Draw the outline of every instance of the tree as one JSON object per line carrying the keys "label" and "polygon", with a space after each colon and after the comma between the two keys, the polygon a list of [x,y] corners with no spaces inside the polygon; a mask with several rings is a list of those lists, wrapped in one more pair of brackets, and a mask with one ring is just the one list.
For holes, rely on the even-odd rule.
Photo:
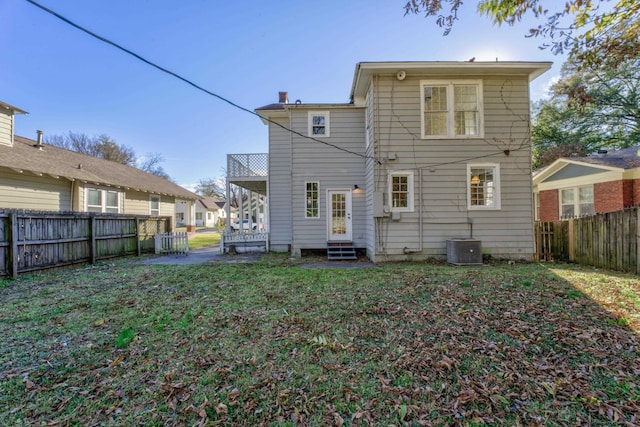
{"label": "tree", "polygon": [[572,60],[567,61],[563,66],[560,80],[553,86],[550,99],[538,102],[534,107],[534,117],[532,129],[533,152],[534,167],[540,167],[550,163],[559,157],[575,155],[584,156],[593,153],[601,148],[612,149],[626,148],[640,143],[640,57],[620,64],[617,68],[600,71],[584,71]]}
{"label": "tree", "polygon": [[162,155],[158,153],[148,153],[145,157],[138,158],[132,148],[125,145],[120,145],[110,137],[104,134],[94,137],[87,136],[86,134],[70,132],[65,135],[53,135],[45,137],[45,143],[98,158],[115,162],[138,168],[144,171],[161,177],[170,180],[169,176],[160,165],[163,160]]}
{"label": "tree", "polygon": [[198,194],[209,197],[226,198],[226,189],[225,180],[222,178],[205,178],[201,179],[195,189],[195,192]]}
{"label": "tree", "polygon": [[[511,25],[521,20],[525,14],[530,13],[537,19],[545,20],[542,24],[529,30],[527,37],[539,37],[546,38],[550,41],[542,44],[541,48],[549,48],[555,54],[567,52],[579,63],[581,68],[615,68],[616,64],[640,57],[640,3],[636,0],[616,0],[612,6],[610,0],[567,0],[563,2],[554,0],[477,0],[478,13],[485,15],[498,25],[506,24]],[[458,13],[464,2],[463,0],[409,0],[404,6],[405,14],[423,14],[428,17],[436,17],[437,25],[445,28],[445,35],[449,34],[458,18]],[[449,11],[442,12],[448,6]]]}

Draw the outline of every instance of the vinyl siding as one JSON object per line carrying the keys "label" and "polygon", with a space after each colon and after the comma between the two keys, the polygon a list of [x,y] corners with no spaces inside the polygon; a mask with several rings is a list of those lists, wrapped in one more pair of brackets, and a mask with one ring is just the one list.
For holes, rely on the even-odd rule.
{"label": "vinyl siding", "polygon": [[[291,194],[292,186],[291,181],[292,177],[291,170],[291,137],[290,133],[273,124],[269,124],[269,210],[270,232],[270,245],[273,250],[288,250],[292,242],[292,213]],[[288,128],[290,122],[286,119],[278,118],[274,120]]]}
{"label": "vinyl siding", "polygon": [[32,174],[29,172],[19,173],[7,168],[0,168],[0,208],[24,209],[35,210],[62,211],[68,211],[72,210],[71,203],[71,182],[63,178],[56,178],[45,176],[40,177]]}
{"label": "vinyl siding", "polygon": [[[446,240],[452,238],[474,237],[482,240],[483,251],[497,257],[531,259],[533,248],[529,116],[529,102],[528,79],[524,77],[476,77],[483,80],[484,120],[484,138],[456,139],[421,139],[420,95],[420,77],[408,78],[402,82],[390,77],[378,77],[375,92],[369,95],[377,98],[373,104],[379,154],[396,153],[397,160],[387,161],[381,166],[376,166],[374,185],[374,191],[384,191],[387,205],[387,174],[394,170],[414,170],[415,212],[402,213],[399,222],[386,218],[379,220],[377,234],[382,238],[376,254],[394,259],[417,258],[427,256],[444,256],[446,252]],[[500,165],[500,180],[501,210],[467,210],[466,164],[493,163]],[[403,248],[416,249],[422,244],[422,253],[409,257],[403,254]],[[423,238],[419,241],[419,208],[423,215]],[[418,194],[421,181],[423,191]]]}
{"label": "vinyl siding", "polygon": [[[365,166],[364,152],[365,148],[365,134],[364,109],[355,107],[330,108],[330,136],[321,140],[357,154],[349,153],[327,145],[297,136],[293,137],[292,203],[293,225],[293,253],[298,254],[301,249],[321,249],[326,248],[328,236],[328,220],[327,203],[328,189],[352,191],[352,240],[356,247],[366,248],[366,196],[364,176]],[[305,218],[305,182],[319,181],[319,218]],[[296,108],[292,112],[292,128],[306,135],[308,115],[308,109]],[[354,185],[358,185],[363,190],[354,192]]]}
{"label": "vinyl siding", "polygon": [[[124,194],[123,213],[127,214],[142,215],[150,215],[150,193],[131,190],[126,190]],[[161,195],[160,204],[160,216],[169,216],[172,218],[171,222],[172,224],[175,216],[175,199],[173,196]]]}
{"label": "vinyl siding", "polygon": [[13,142],[13,115],[11,114],[3,108],[0,112],[0,144],[12,146]]}

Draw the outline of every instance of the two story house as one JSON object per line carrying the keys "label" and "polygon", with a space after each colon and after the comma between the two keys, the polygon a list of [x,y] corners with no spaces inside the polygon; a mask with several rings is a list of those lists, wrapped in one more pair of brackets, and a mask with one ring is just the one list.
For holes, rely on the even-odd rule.
{"label": "two story house", "polygon": [[[446,254],[447,241],[453,239],[473,239],[481,242],[483,253],[498,258],[530,260],[534,252],[531,159],[529,83],[552,66],[547,62],[363,62],[356,65],[349,102],[332,104],[289,103],[287,94],[281,93],[279,102],[255,109],[269,128],[268,174],[264,188],[268,196],[269,246],[271,250],[286,250],[299,257],[306,250],[325,249],[333,244],[346,244],[362,250],[374,261],[443,258]],[[229,177],[229,182],[242,182],[242,177]]]}

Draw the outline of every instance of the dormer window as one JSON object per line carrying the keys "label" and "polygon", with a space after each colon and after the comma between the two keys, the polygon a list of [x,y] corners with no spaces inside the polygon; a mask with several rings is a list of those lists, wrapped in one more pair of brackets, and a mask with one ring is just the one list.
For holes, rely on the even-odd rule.
{"label": "dormer window", "polygon": [[330,136],[330,118],[328,110],[323,112],[309,112],[308,117],[308,135],[312,137],[326,137]]}

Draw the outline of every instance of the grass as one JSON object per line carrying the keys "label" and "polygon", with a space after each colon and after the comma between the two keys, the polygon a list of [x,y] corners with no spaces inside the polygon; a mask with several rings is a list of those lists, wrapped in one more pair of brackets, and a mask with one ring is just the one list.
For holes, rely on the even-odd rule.
{"label": "grass", "polygon": [[0,425],[250,425],[254,426],[397,425],[635,425],[640,418],[640,286],[638,278],[571,266],[529,264],[499,265],[483,268],[460,268],[431,264],[386,264],[373,269],[305,269],[285,256],[271,255],[254,264],[213,263],[184,266],[145,266],[126,260],[23,277],[16,281],[0,281]]}
{"label": "grass", "polygon": [[220,234],[216,232],[206,233],[197,234],[189,239],[189,249],[197,249],[203,247],[215,245],[219,244],[221,239]]}

